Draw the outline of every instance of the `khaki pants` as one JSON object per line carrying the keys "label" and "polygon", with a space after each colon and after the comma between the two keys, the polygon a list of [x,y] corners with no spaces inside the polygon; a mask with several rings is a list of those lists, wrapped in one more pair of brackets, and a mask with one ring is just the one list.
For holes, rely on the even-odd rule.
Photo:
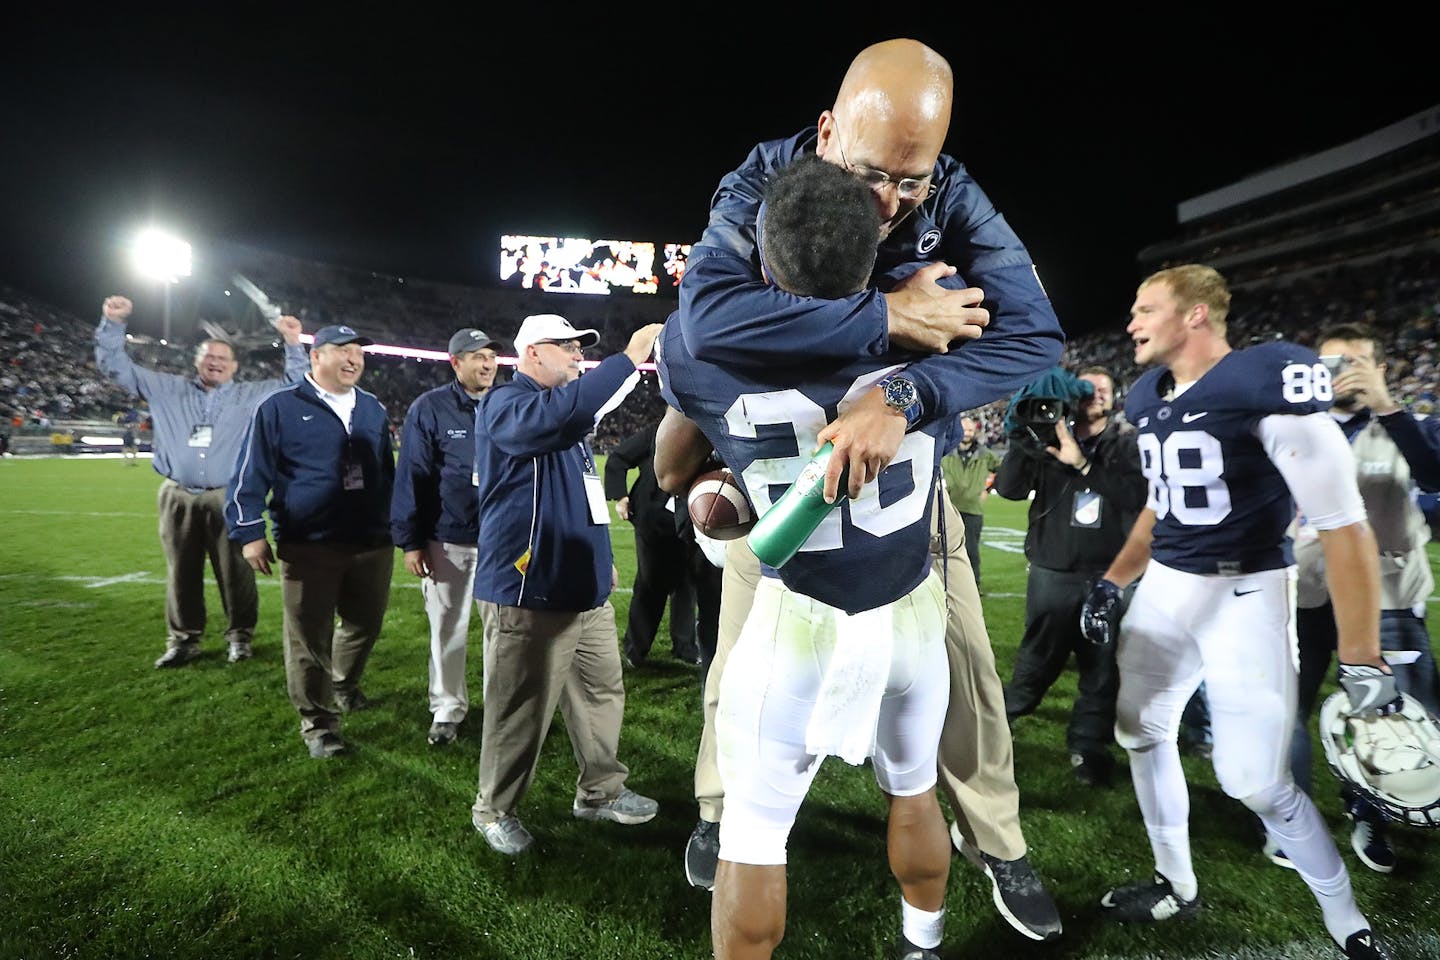
{"label": "khaki pants", "polygon": [[431,576],[421,580],[421,589],[430,629],[429,690],[429,705],[434,721],[456,723],[463,721],[468,713],[469,703],[466,673],[468,633],[473,603],[473,588],[477,559],[477,546],[429,541],[424,549]]}
{"label": "khaki pants", "polygon": [[157,492],[159,535],[167,562],[166,614],[168,646],[199,643],[206,627],[204,564],[209,559],[227,618],[226,642],[251,642],[258,616],[258,601],[254,572],[242,556],[240,545],[228,538],[224,514],[224,489],[216,488],[193,494],[172,480],[164,481]]}
{"label": "khaki pants", "polygon": [[287,691],[301,718],[301,735],[308,738],[340,729],[340,717],[334,697],[336,690],[350,693],[357,690],[368,658],[379,635],[387,605],[394,558],[393,546],[358,551],[326,543],[282,543],[277,544],[284,609],[284,639]]}
{"label": "khaki pants", "polygon": [[610,603],[582,612],[534,610],[479,601],[478,607],[484,628],[482,730],[477,799],[473,807],[476,821],[489,822],[515,813],[532,783],[542,746],[557,706],[562,713],[579,769],[575,799],[582,801],[606,801],[621,793],[629,770],[617,758],[625,698],[614,611]]}
{"label": "khaki pants", "polygon": [[[936,500],[943,510],[946,553],[941,557],[939,529],[933,529],[931,547],[937,573],[945,580],[947,600],[946,647],[950,670],[950,698],[939,751],[939,779],[962,835],[982,851],[1003,860],[1013,860],[1027,854],[1018,814],[1019,798],[1013,775],[1013,747],[1004,707],[1004,696],[984,622],[979,594],[966,551],[963,522],[943,493]],[[707,679],[704,698],[704,722],[695,770],[695,793],[702,820],[721,821],[724,791],[717,764],[714,720],[725,663],[740,634],[760,577],[759,564],[743,538],[727,546],[717,648]]]}

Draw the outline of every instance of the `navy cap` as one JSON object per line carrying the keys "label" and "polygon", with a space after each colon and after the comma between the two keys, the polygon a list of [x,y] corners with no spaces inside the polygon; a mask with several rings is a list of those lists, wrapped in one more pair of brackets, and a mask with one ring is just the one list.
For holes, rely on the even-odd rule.
{"label": "navy cap", "polygon": [[316,333],[313,341],[312,348],[316,348],[326,345],[343,345],[353,343],[363,346],[373,345],[374,341],[357,333],[354,329],[346,325],[331,325],[323,328]]}

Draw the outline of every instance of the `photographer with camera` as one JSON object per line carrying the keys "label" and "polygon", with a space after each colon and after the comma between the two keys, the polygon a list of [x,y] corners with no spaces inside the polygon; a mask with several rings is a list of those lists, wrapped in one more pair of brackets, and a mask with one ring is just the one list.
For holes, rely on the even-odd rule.
{"label": "photographer with camera", "polygon": [[1033,492],[1024,552],[1029,562],[1026,598],[1026,625],[1004,700],[1009,721],[1033,713],[1074,653],[1079,674],[1079,684],[1066,737],[1074,776],[1088,786],[1108,786],[1115,764],[1111,753],[1118,682],[1114,647],[1093,644],[1080,633],[1080,610],[1094,580],[1104,572],[1121,548],[1147,496],[1134,429],[1121,422],[1113,422],[1114,380],[1102,367],[1087,367],[1078,377],[1057,367],[1014,395],[1005,421],[1010,445],[994,479],[993,490],[1006,499],[1023,500]]}

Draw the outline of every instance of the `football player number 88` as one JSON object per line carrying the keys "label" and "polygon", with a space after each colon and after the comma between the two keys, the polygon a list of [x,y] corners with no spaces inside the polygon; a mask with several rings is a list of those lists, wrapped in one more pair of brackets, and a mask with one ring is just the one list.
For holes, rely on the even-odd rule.
{"label": "football player number 88", "polygon": [[[791,484],[819,446],[816,435],[829,421],[824,408],[796,389],[740,395],[726,412],[726,428],[732,437],[757,440],[759,426],[790,427],[794,432],[796,456],[755,459],[742,473],[743,482],[758,513],[762,515],[772,506],[771,487]],[[935,438],[921,432],[906,434],[887,470],[908,465],[912,483],[909,493],[883,506],[872,481],[859,499],[850,503],[848,510],[851,525],[876,537],[887,536],[924,518],[930,479],[935,467]],[[801,549],[807,552],[842,548],[845,511],[835,510],[823,520]],[[859,380],[846,397],[858,395]],[[841,411],[849,405],[842,400]]]}
{"label": "football player number 88", "polygon": [[1174,431],[1162,442],[1151,433],[1142,433],[1137,438],[1143,474],[1150,483],[1150,504],[1158,520],[1172,514],[1177,521],[1188,526],[1206,526],[1218,524],[1231,512],[1231,494],[1222,477],[1224,469],[1223,453],[1219,441],[1205,431]]}
{"label": "football player number 88", "polygon": [[1312,364],[1292,363],[1285,366],[1281,371],[1282,383],[1282,394],[1285,400],[1292,403],[1305,403],[1315,400],[1325,402],[1333,400],[1333,391],[1329,369],[1322,363]]}

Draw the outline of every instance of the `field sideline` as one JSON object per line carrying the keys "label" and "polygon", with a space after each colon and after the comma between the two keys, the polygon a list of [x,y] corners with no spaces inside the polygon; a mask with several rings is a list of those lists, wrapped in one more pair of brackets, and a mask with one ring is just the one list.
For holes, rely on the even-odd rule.
{"label": "field sideline", "polygon": [[[470,680],[473,709],[455,746],[436,750],[425,743],[427,627],[415,581],[397,561],[390,610],[364,684],[374,708],[346,719],[354,754],[325,764],[307,758],[284,688],[278,587],[263,576],[255,660],[228,666],[219,636],[219,598],[211,586],[212,629],[202,659],[180,671],[153,670],[164,641],[164,563],[156,534],[154,472],[116,459],[0,459],[0,608],[0,960],[59,958],[517,958],[709,958],[709,896],[685,884],[680,854],[695,818],[690,779],[701,720],[695,669],[671,659],[663,630],[649,664],[627,675],[627,713],[621,748],[633,788],[660,800],[660,816],[639,828],[574,821],[569,812],[576,768],[558,714],[521,815],[538,840],[535,852],[513,862],[494,854],[469,825],[479,746],[479,621],[472,627]],[[945,958],[993,956],[1063,960],[1304,960],[1335,957],[1312,899],[1296,875],[1264,861],[1249,813],[1221,793],[1207,764],[1185,757],[1192,788],[1192,833],[1206,910],[1194,922],[1126,929],[1102,922],[1096,901],[1108,886],[1148,873],[1149,851],[1127,775],[1106,791],[1081,789],[1070,775],[1063,743],[1074,672],[1064,675],[1039,714],[1015,726],[1016,769],[1031,860],[1061,904],[1067,933],[1058,943],[1038,946],[1012,932],[991,907],[988,881],[960,858],[954,861],[947,901]],[[791,838],[789,926],[777,957],[841,960],[892,957],[899,897],[885,864],[882,802],[869,771],[831,758],[822,769]],[[1394,829],[1400,865],[1389,878],[1369,872],[1353,857],[1331,778],[1317,745],[1316,798],[1335,832],[1362,906],[1403,957],[1440,959],[1440,840],[1435,833]],[[982,550],[987,618],[1002,677],[1007,677],[1023,619],[1025,505],[990,498]],[[612,527],[623,589],[633,577],[633,544],[627,524]],[[613,597],[622,629],[629,593]]]}

